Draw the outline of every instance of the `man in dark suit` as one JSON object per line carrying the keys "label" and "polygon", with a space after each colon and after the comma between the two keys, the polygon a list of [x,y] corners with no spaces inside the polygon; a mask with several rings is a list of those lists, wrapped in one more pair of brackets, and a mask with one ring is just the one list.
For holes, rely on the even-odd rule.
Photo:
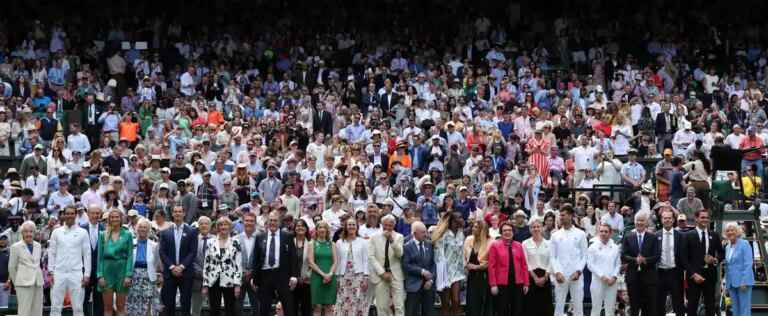
{"label": "man in dark suit", "polygon": [[268,216],[267,231],[257,236],[251,253],[253,264],[251,270],[253,283],[257,288],[257,292],[259,297],[260,315],[272,315],[271,308],[277,291],[277,298],[282,304],[285,316],[295,316],[292,292],[298,281],[299,274],[295,264],[296,251],[292,235],[279,229],[281,219],[278,211],[273,211]]}
{"label": "man in dark suit", "polygon": [[648,222],[648,213],[642,212],[635,215],[635,230],[625,235],[622,241],[622,261],[627,264],[626,281],[631,304],[632,316],[637,316],[642,312],[643,315],[656,315],[656,303],[657,299],[655,295],[658,278],[657,265],[659,257],[658,240],[654,235],[646,230]]}
{"label": "man in dark suit", "polygon": [[314,130],[321,132],[328,138],[333,134],[333,118],[332,114],[325,109],[324,105],[318,105],[319,108],[315,112],[314,116],[313,121]]}
{"label": "man in dark suit", "polygon": [[678,121],[676,115],[670,112],[670,105],[667,103],[662,103],[661,107],[662,111],[657,114],[655,121],[655,133],[657,137],[658,151],[661,152],[664,147],[671,147],[672,138],[678,127]]}
{"label": "man in dark suit", "polygon": [[[98,251],[98,233],[104,230],[104,226],[99,222],[102,216],[102,211],[99,205],[84,206],[87,207],[88,213],[87,213],[89,222],[80,226],[87,231],[89,235],[91,254],[91,271],[97,271]],[[86,315],[95,316],[99,316],[103,314],[103,305],[101,292],[99,292],[97,288],[98,280],[95,273],[91,273],[89,282],[85,289],[84,310]]]}
{"label": "man in dark suit", "polygon": [[89,137],[89,141],[95,148],[101,143],[100,139],[101,129],[101,125],[98,120],[103,110],[100,105],[97,105],[93,95],[86,95],[85,104],[81,108],[83,111],[81,121],[87,136]]}
{"label": "man in dark suit", "polygon": [[719,235],[709,231],[710,216],[707,210],[699,210],[694,213],[696,227],[686,234],[683,261],[683,267],[686,271],[686,275],[688,287],[686,294],[688,302],[687,307],[687,315],[697,315],[697,311],[700,297],[703,293],[704,306],[706,316],[714,316],[717,312],[715,298],[715,292],[717,289],[717,265],[724,259],[724,253]]}
{"label": "man in dark suit", "polygon": [[164,282],[161,295],[166,315],[171,316],[176,315],[175,302],[177,290],[181,292],[181,315],[186,316],[190,315],[191,309],[191,294],[194,277],[194,261],[197,253],[198,233],[184,222],[185,214],[182,206],[176,205],[172,211],[173,225],[160,233],[159,253],[163,268],[163,278]]}
{"label": "man in dark suit", "polygon": [[379,97],[378,97],[375,84],[372,83],[368,85],[365,93],[362,95],[360,103],[361,111],[365,116],[367,116],[369,109],[378,105],[379,101]]}
{"label": "man in dark suit", "polygon": [[392,83],[388,78],[384,84],[384,93],[379,96],[379,105],[382,111],[382,116],[386,116],[390,115],[391,108],[397,103],[398,99],[397,94],[393,90]]}
{"label": "man in dark suit", "polygon": [[406,297],[405,316],[429,316],[433,314],[434,310],[434,278],[436,271],[433,246],[430,241],[426,238],[427,232],[425,225],[418,221],[411,224],[413,239],[406,243],[403,249],[402,265],[405,273],[405,283]]}
{"label": "man in dark suit", "polygon": [[657,232],[657,236],[659,247],[658,284],[657,301],[658,315],[666,315],[665,307],[667,295],[671,296],[672,305],[674,313],[678,316],[684,316],[683,285],[683,270],[682,266],[685,242],[684,234],[673,227],[675,220],[674,213],[670,210],[665,210],[661,212],[662,229]]}

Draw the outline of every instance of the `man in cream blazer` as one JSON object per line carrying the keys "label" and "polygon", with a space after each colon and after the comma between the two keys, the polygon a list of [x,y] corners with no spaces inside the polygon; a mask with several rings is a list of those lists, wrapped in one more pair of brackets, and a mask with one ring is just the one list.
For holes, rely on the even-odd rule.
{"label": "man in cream blazer", "polygon": [[402,235],[394,231],[396,220],[393,215],[389,214],[382,218],[382,232],[374,235],[370,238],[369,245],[369,273],[371,282],[374,284],[377,315],[384,316],[391,315],[390,310],[390,306],[394,305],[395,316],[403,316],[405,312],[404,305],[404,299],[405,295],[403,282],[404,278],[401,262],[403,251],[403,243],[404,239]]}
{"label": "man in cream blazer", "polygon": [[28,221],[21,226],[22,236],[22,240],[17,242],[11,246],[9,262],[9,277],[16,289],[18,306],[17,315],[34,316],[42,316],[43,294],[43,278],[42,271],[40,267],[42,252],[40,244],[32,239],[36,230],[34,222]]}

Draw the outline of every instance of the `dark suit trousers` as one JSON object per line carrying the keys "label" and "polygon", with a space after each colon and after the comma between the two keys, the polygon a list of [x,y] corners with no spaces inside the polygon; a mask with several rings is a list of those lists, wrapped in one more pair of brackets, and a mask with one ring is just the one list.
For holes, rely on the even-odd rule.
{"label": "dark suit trousers", "polygon": [[656,284],[647,284],[641,280],[637,280],[627,284],[631,310],[631,316],[638,316],[642,310],[642,315],[657,315],[657,309],[656,307],[658,298],[656,296]]}
{"label": "dark suit trousers", "polygon": [[435,293],[431,290],[421,290],[417,292],[409,292],[406,294],[405,311],[405,316],[429,316],[433,315],[434,311],[434,299]]}
{"label": "dark suit trousers", "polygon": [[[97,286],[98,280],[94,272],[90,278],[89,285],[85,290],[84,305],[84,311],[86,315],[93,316],[99,316],[103,315],[103,308],[102,293],[97,290]],[[89,300],[92,299],[92,302]]]}
{"label": "dark suit trousers", "polygon": [[546,316],[553,315],[554,311],[553,300],[552,285],[548,279],[542,287],[537,286],[531,276],[530,278],[530,284],[528,293],[524,296],[525,304],[525,315],[538,316]]}
{"label": "dark suit trousers", "polygon": [[498,286],[498,294],[495,298],[496,315],[522,315],[522,304],[521,300],[522,294],[521,289],[514,285],[507,285],[505,286]]}
{"label": "dark suit trousers", "polygon": [[162,302],[164,306],[165,316],[176,316],[176,307],[175,301],[177,290],[180,292],[180,302],[181,304],[180,315],[187,316],[191,314],[191,295],[193,283],[193,277],[178,277],[172,276],[169,278],[164,279],[164,284],[161,291]]}
{"label": "dark suit trousers", "polygon": [[294,309],[298,316],[312,316],[311,296],[309,284],[303,284],[300,282],[293,291]]}
{"label": "dark suit trousers", "polygon": [[240,315],[240,308],[236,306],[239,301],[235,296],[233,287],[221,287],[218,281],[208,289],[209,299],[209,305],[210,309],[209,314],[211,316],[217,316],[221,315],[221,300],[223,295],[224,301],[224,311],[226,316],[236,316]]}
{"label": "dark suit trousers", "polygon": [[[257,294],[251,287],[251,286],[246,283],[244,278],[241,288],[241,293],[238,299],[238,307],[240,310],[240,315],[258,315],[259,307],[259,303]],[[244,301],[246,294],[249,300],[250,306],[250,312],[246,313],[244,310]]]}
{"label": "dark suit trousers", "polygon": [[671,296],[671,302],[674,313],[678,316],[683,316],[685,312],[683,297],[683,290],[682,288],[684,276],[682,270],[678,268],[670,269],[663,269],[659,268],[659,281],[657,290],[658,296],[657,303],[658,315],[663,316],[666,312],[666,300],[667,296]]}
{"label": "dark suit trousers", "polygon": [[260,315],[272,315],[271,309],[276,293],[278,299],[282,304],[285,316],[295,316],[294,305],[292,293],[289,287],[289,280],[286,278],[279,278],[280,273],[277,271],[263,270],[261,273],[261,284],[258,289],[259,302],[260,308]]}
{"label": "dark suit trousers", "polygon": [[705,316],[714,316],[716,313],[715,301],[716,279],[715,268],[708,268],[702,272],[702,276],[706,279],[703,283],[697,284],[689,277],[687,282],[688,286],[686,294],[688,302],[687,307],[687,314],[690,315],[696,316],[700,301],[700,297],[703,296],[705,311]]}

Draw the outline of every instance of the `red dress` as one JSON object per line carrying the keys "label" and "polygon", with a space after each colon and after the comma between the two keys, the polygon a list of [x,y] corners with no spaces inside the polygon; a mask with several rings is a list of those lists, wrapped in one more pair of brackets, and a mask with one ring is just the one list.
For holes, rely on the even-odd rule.
{"label": "red dress", "polygon": [[542,179],[542,183],[545,184],[549,183],[549,157],[551,144],[548,139],[544,138],[537,139],[537,137],[530,138],[526,145],[526,151],[529,155],[528,162],[535,167]]}

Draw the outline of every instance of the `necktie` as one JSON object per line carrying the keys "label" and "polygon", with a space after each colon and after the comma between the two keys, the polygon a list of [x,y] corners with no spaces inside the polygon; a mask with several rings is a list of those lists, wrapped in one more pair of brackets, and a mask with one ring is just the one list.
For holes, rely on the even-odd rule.
{"label": "necktie", "polygon": [[389,254],[390,242],[390,241],[387,237],[385,245],[385,259],[384,266],[385,272],[391,272],[390,265]]}
{"label": "necktie", "polygon": [[205,255],[207,248],[207,241],[209,237],[207,236],[206,235],[203,239],[203,246],[202,251],[203,257],[204,259]]}
{"label": "necktie", "polygon": [[638,251],[639,253],[642,252],[643,240],[643,234],[638,234],[638,243],[639,247]]}
{"label": "necktie", "polygon": [[275,253],[276,245],[275,241],[274,234],[270,234],[269,250],[268,248],[269,255],[268,264],[270,268],[274,266],[276,261],[276,257]]}
{"label": "necktie", "polygon": [[89,108],[89,122],[91,125],[95,124],[95,105],[93,104],[91,104]]}
{"label": "necktie", "polygon": [[91,246],[91,250],[96,249],[97,238],[98,234],[98,230],[97,228],[93,228],[92,227],[90,236]]}
{"label": "necktie", "polygon": [[709,253],[708,248],[708,238],[707,231],[703,231],[702,236],[702,242],[705,249],[705,254],[707,254]]}
{"label": "necktie", "polygon": [[422,241],[419,245],[420,255],[423,258],[425,258],[426,254],[425,253],[425,249]]}

